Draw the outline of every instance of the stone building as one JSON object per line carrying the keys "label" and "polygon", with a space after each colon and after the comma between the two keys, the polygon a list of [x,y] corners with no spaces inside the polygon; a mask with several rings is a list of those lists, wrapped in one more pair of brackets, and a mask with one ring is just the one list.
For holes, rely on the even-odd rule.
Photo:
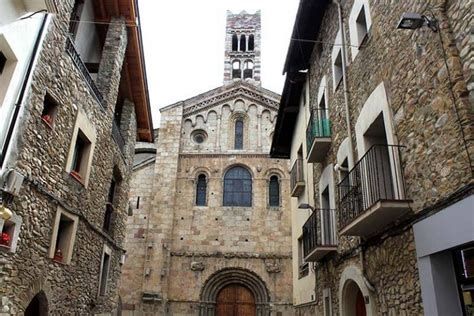
{"label": "stone building", "polygon": [[138,143],[135,168],[132,178],[131,203],[133,207],[133,216],[129,218],[125,245],[127,252],[120,287],[124,315],[289,315],[291,310],[291,244],[288,161],[268,158],[280,96],[261,87],[260,74],[260,12],[249,14],[244,11],[238,14],[228,12],[227,17],[224,76],[224,85],[220,87],[161,109],[161,125],[154,146]]}
{"label": "stone building", "polygon": [[473,133],[472,106],[474,97],[472,33],[473,11],[468,2],[460,0],[395,1],[356,0],[338,1],[317,1],[301,0],[285,65],[286,81],[282,96],[271,149],[271,157],[290,159],[292,208],[294,297],[297,315],[473,315],[474,279],[474,224],[472,188],[473,172]]}
{"label": "stone building", "polygon": [[0,6],[0,190],[0,315],[109,315],[115,312],[119,303],[117,285],[124,253],[123,244],[128,207],[128,191],[136,139],[145,142],[152,142],[152,127],[140,31],[138,20],[137,1],[127,0],[112,1],[100,0],[55,1],[51,0],[1,1]]}

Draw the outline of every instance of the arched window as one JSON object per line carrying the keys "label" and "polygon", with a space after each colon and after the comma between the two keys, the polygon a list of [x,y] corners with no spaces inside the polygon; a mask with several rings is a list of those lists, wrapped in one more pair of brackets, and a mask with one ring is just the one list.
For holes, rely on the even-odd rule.
{"label": "arched window", "polygon": [[249,36],[248,45],[248,49],[249,51],[253,51],[254,49],[254,36],[253,34]]}
{"label": "arched window", "polygon": [[269,186],[269,206],[274,206],[278,207],[280,202],[280,186],[278,177],[274,175],[270,177]]}
{"label": "arched window", "polygon": [[205,206],[207,205],[206,201],[207,193],[207,184],[206,175],[202,174],[201,173],[198,177],[197,181],[196,190],[196,205],[199,206]]}
{"label": "arched window", "polygon": [[246,37],[243,33],[240,38],[240,51],[245,52],[246,50]]}
{"label": "arched window", "polygon": [[234,145],[234,149],[243,149],[243,130],[244,124],[242,119],[238,119],[235,123],[235,134]]}
{"label": "arched window", "polygon": [[251,175],[248,170],[240,166],[236,166],[228,170],[224,177],[224,193],[223,206],[252,206],[252,179]]}
{"label": "arched window", "polygon": [[249,78],[253,78],[253,71],[254,65],[253,61],[249,60],[246,60],[244,64],[244,79]]}
{"label": "arched window", "polygon": [[232,63],[232,77],[233,79],[236,78],[240,79],[241,77],[241,70],[240,61],[238,60],[234,60]]}
{"label": "arched window", "polygon": [[237,51],[238,49],[238,39],[237,34],[234,33],[232,36],[232,51]]}

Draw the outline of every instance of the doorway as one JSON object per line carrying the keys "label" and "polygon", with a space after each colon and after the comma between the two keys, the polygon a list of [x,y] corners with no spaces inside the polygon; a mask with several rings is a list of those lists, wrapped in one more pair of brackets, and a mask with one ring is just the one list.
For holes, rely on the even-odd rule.
{"label": "doorway", "polygon": [[222,289],[217,296],[216,316],[256,316],[256,308],[255,299],[253,295],[250,290],[243,286],[236,284],[232,284]]}
{"label": "doorway", "polygon": [[33,297],[26,309],[24,315],[27,316],[44,316],[48,315],[48,311],[47,300],[45,293],[41,291]]}

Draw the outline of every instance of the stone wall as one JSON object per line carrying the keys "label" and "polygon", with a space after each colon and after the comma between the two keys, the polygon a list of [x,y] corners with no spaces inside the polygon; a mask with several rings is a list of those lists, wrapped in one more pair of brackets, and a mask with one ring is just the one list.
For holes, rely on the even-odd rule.
{"label": "stone wall", "polygon": [[[124,229],[128,203],[129,180],[136,135],[136,122],[133,102],[124,106],[121,130],[126,146],[125,154],[121,153],[111,134],[113,116],[120,78],[120,71],[127,43],[124,22],[117,23],[107,34],[107,44],[103,51],[103,60],[114,58],[113,66],[107,63],[101,64],[102,74],[107,75],[107,83],[100,86],[102,92],[106,97],[104,103],[100,103],[65,48],[72,2],[57,2],[59,13],[53,17],[41,50],[38,62],[32,74],[32,81],[24,105],[25,113],[16,142],[16,159],[9,162],[9,167],[17,170],[26,176],[19,196],[15,197],[11,209],[23,219],[16,253],[0,251],[1,315],[20,315],[38,292],[44,292],[50,314],[84,315],[110,313],[116,309],[118,298],[117,283],[120,276],[120,263],[123,252]],[[65,169],[78,110],[83,113],[97,134],[88,187],[72,177]],[[48,255],[52,238],[53,225],[58,207],[78,216],[79,220],[71,263],[65,264],[53,261]],[[119,181],[113,205],[115,211],[114,226],[110,234],[102,230],[109,188],[113,176]],[[106,296],[98,296],[99,282],[99,272],[104,244],[112,250]],[[43,102],[46,92],[59,104],[53,127],[42,121]]]}
{"label": "stone wall", "polygon": [[[198,315],[203,303],[201,293],[210,276],[228,268],[245,270],[256,275],[267,288],[270,301],[266,303],[274,314],[291,315],[292,291],[291,242],[288,161],[269,159],[268,154],[278,98],[274,93],[259,89],[245,82],[239,82],[218,88],[162,109],[161,125],[156,145],[157,151],[153,174],[151,165],[145,165],[134,172],[133,181],[135,188],[131,194],[131,202],[139,196],[145,201],[129,220],[126,247],[129,254],[124,269],[126,277],[120,285],[125,315],[160,315],[168,313],[176,315]],[[223,207],[223,178],[226,171],[234,165],[244,166],[252,174],[252,207]],[[281,202],[279,207],[268,207],[268,182],[272,174],[279,176]],[[234,119],[237,115],[244,119],[244,148],[238,151],[233,148]],[[196,206],[196,182],[199,174],[207,175],[206,206]],[[207,135],[201,144],[192,139],[195,131],[203,131]]]}
{"label": "stone wall", "polygon": [[[467,96],[466,76],[471,61],[464,38],[469,19],[461,10],[462,5],[455,1],[450,2],[447,20],[442,1],[415,2],[411,1],[369,1],[372,24],[368,35],[354,60],[348,48],[348,66],[347,71],[351,128],[354,137],[356,133],[355,126],[365,102],[378,85],[383,84],[386,90],[390,111],[389,115],[394,125],[394,139],[404,147],[401,153],[404,179],[406,183],[407,196],[411,201],[411,217],[436,204],[471,181],[471,170],[461,128],[467,140],[472,138],[472,132],[469,128],[470,117]],[[412,228],[408,224],[397,231],[383,232],[367,240],[351,237],[339,236],[339,251],[328,256],[318,264],[318,271],[315,277],[318,285],[316,299],[318,313],[323,313],[323,289],[331,288],[333,314],[340,313],[341,276],[347,267],[357,267],[375,289],[370,291],[376,315],[422,315],[423,311]],[[314,164],[314,187],[316,201],[319,196],[318,185],[322,170],[331,163],[336,163],[337,152],[343,140],[348,136],[345,115],[344,93],[342,83],[334,90],[331,66],[331,53],[334,46],[322,44],[322,50],[315,49],[311,58],[310,81],[310,97],[314,109],[321,78],[326,74],[329,86],[328,105],[332,128],[332,143],[326,158],[321,165]],[[429,6],[439,20],[453,86],[449,82],[444,59],[443,46],[438,35],[427,28],[415,30],[397,30],[396,26],[403,12],[427,12]],[[330,4],[323,20],[318,40],[324,43],[333,43],[339,29],[337,8],[334,4]],[[354,1],[346,1],[343,5],[344,22],[349,21],[349,14]],[[365,153],[357,151],[357,139],[353,137],[355,163]],[[350,38],[349,29],[346,23],[344,30],[348,44]],[[458,50],[448,41],[453,35],[456,39]],[[461,126],[458,119],[454,103],[460,116]],[[335,172],[336,183],[341,180]],[[450,88],[454,91],[454,101]],[[465,50],[461,55],[459,49]]]}

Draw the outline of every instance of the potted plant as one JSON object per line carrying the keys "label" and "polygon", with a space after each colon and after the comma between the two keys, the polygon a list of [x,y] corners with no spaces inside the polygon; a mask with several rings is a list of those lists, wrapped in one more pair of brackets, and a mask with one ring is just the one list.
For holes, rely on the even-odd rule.
{"label": "potted plant", "polygon": [[53,119],[50,115],[46,114],[42,116],[42,120],[46,123],[51,127],[53,124]]}
{"label": "potted plant", "polygon": [[63,256],[62,251],[58,248],[55,252],[53,259],[54,261],[61,262],[63,261]]}
{"label": "potted plant", "polygon": [[11,236],[6,232],[2,232],[0,236],[0,245],[6,246],[10,246],[10,244]]}

